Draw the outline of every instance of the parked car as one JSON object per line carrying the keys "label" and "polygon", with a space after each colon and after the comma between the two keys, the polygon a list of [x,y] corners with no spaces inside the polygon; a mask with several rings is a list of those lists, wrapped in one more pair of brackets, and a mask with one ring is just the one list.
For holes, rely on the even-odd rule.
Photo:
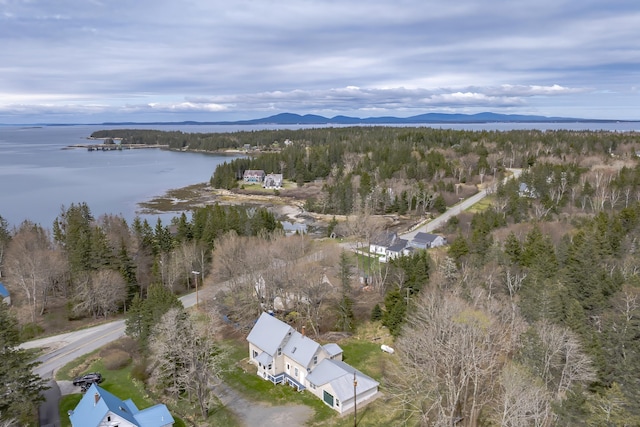
{"label": "parked car", "polygon": [[95,372],[93,373],[89,373],[82,376],[78,377],[73,380],[73,385],[80,386],[84,388],[88,388],[91,384],[96,383],[100,384],[103,380],[101,373]]}

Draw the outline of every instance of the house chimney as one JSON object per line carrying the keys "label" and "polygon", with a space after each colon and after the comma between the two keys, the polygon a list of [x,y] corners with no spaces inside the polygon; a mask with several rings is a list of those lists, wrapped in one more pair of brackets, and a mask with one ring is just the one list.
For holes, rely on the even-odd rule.
{"label": "house chimney", "polygon": [[304,338],[306,335],[306,327],[303,325],[301,329],[301,333]]}
{"label": "house chimney", "polygon": [[94,396],[94,406],[96,406],[100,399],[100,397],[99,393],[96,392]]}

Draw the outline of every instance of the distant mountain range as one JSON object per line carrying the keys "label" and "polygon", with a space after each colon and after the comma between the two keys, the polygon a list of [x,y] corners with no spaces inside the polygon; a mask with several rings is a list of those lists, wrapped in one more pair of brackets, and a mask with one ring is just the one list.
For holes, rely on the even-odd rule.
{"label": "distant mountain range", "polygon": [[200,125],[261,125],[268,124],[293,125],[297,124],[304,125],[322,125],[326,124],[353,125],[364,125],[371,124],[375,125],[394,124],[423,124],[456,123],[464,124],[473,123],[603,123],[619,122],[617,120],[606,120],[540,116],[532,115],[511,115],[486,112],[475,114],[458,114],[428,113],[404,118],[391,116],[360,118],[339,115],[329,118],[318,115],[302,115],[291,113],[283,113],[263,118],[247,120],[231,121],[205,122],[188,121],[180,122],[158,122],[154,123],[118,122],[100,123],[104,125],[165,124]]}

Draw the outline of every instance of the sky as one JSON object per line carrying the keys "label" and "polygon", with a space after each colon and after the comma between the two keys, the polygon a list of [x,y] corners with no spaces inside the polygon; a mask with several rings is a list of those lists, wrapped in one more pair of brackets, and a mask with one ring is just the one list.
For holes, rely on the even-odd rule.
{"label": "sky", "polygon": [[331,116],[375,117],[384,116],[407,117],[431,112],[527,114],[594,119],[640,120],[640,2],[633,0],[226,0],[0,0],[0,123],[99,123],[113,121],[155,122],[160,121],[217,121],[259,118],[285,112]]}

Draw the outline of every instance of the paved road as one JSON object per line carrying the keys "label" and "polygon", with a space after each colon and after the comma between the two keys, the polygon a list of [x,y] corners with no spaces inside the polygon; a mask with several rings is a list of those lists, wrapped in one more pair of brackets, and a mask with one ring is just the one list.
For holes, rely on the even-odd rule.
{"label": "paved road", "polygon": [[[424,232],[429,233],[440,228],[442,226],[452,217],[458,215],[480,201],[488,195],[487,189],[482,189],[477,193],[453,206],[441,215],[435,218],[429,222],[409,232],[400,235],[401,238],[407,240],[412,240],[418,232]],[[505,177],[503,183],[513,178],[517,178],[522,174],[522,169],[508,169],[511,173],[509,176]]]}
{"label": "paved road", "polygon": [[[59,403],[61,395],[60,389],[54,378],[54,372],[77,358],[92,352],[124,336],[125,328],[125,320],[118,320],[93,327],[31,341],[21,344],[21,348],[42,348],[43,354],[36,360],[42,363],[35,368],[33,372],[44,378],[50,379],[49,385],[50,389],[44,392],[45,401],[39,408],[39,422],[42,427],[60,427]],[[196,292],[179,298],[185,307],[190,307],[196,304]]]}

